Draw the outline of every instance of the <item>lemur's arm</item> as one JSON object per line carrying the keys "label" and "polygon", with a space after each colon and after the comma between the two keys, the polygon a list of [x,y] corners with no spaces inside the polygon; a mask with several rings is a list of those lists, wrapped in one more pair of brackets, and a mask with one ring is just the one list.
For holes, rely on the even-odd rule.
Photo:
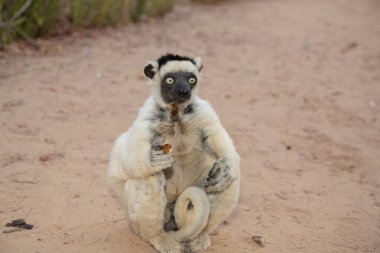
{"label": "lemur's arm", "polygon": [[148,126],[143,123],[138,122],[135,123],[125,144],[125,148],[123,156],[123,166],[126,173],[130,178],[143,178],[148,177],[153,175],[157,172],[171,166],[173,159],[171,155],[166,153],[162,150],[155,150],[152,148],[151,137],[151,133]]}
{"label": "lemur's arm", "polygon": [[225,129],[221,125],[218,130],[212,134],[207,138],[206,143],[218,158],[211,170],[209,172],[207,180],[205,184],[205,190],[208,192],[219,192],[225,190],[234,180],[240,176],[240,160],[239,156],[235,150],[233,143],[231,139]]}
{"label": "lemur's arm", "polygon": [[205,184],[205,190],[208,192],[219,192],[225,190],[234,180],[240,176],[240,158],[236,151],[233,143],[229,135],[220,122],[212,108],[209,105],[207,118],[210,120],[204,128],[204,146],[208,149],[216,156],[217,160],[209,172],[207,180]]}

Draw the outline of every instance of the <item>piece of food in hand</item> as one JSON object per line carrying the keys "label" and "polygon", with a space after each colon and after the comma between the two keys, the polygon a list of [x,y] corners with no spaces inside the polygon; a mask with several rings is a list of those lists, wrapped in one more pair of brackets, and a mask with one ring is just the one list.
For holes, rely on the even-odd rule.
{"label": "piece of food in hand", "polygon": [[164,144],[163,146],[162,144],[162,149],[166,155],[167,154],[170,153],[172,150],[172,148],[170,144]]}
{"label": "piece of food in hand", "polygon": [[171,152],[172,150],[172,148],[170,144],[166,144],[162,145],[153,145],[152,148],[154,151],[158,151],[163,150],[165,154],[167,154]]}

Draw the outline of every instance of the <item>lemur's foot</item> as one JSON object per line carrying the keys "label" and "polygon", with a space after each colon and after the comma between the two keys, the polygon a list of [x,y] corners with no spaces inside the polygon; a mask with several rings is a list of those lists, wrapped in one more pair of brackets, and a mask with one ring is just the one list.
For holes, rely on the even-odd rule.
{"label": "lemur's foot", "polygon": [[151,153],[151,165],[156,168],[157,168],[157,171],[170,167],[171,167],[172,163],[173,163],[173,159],[170,153],[169,153],[159,145],[154,145],[156,146],[152,146]]}
{"label": "lemur's foot", "polygon": [[211,242],[208,234],[206,233],[201,233],[198,237],[190,241],[186,242],[186,246],[188,247],[191,252],[191,253],[195,253],[206,250],[211,244]]}
{"label": "lemur's foot", "polygon": [[223,159],[219,159],[214,163],[213,168],[209,171],[209,175],[205,184],[205,191],[208,193],[214,193],[224,191],[233,181],[233,179],[230,173],[230,167],[227,162]]}
{"label": "lemur's foot", "polygon": [[191,253],[191,252],[186,246],[181,243],[177,241],[168,233],[164,233],[150,239],[149,242],[158,252],[163,253]]}

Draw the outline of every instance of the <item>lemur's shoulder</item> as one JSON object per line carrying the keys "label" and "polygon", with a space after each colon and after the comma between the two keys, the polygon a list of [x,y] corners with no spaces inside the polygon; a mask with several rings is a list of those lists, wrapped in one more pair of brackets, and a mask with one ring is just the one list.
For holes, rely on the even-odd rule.
{"label": "lemur's shoulder", "polygon": [[153,96],[149,96],[145,101],[144,103],[139,109],[136,120],[143,119],[152,114],[156,107],[156,103],[154,100]]}
{"label": "lemur's shoulder", "polygon": [[150,122],[149,122],[156,109],[156,104],[153,97],[151,96],[145,100],[145,101],[143,105],[139,108],[137,116],[133,124],[133,127],[139,129],[149,129]]}
{"label": "lemur's shoulder", "polygon": [[197,96],[194,98],[192,103],[195,108],[196,108],[198,112],[202,114],[206,114],[212,116],[213,114],[216,118],[217,116],[217,115],[215,111],[211,105],[208,101],[201,98]]}
{"label": "lemur's shoulder", "polygon": [[192,107],[194,118],[194,120],[198,121],[198,124],[202,126],[207,127],[211,125],[220,125],[220,121],[218,115],[208,101],[202,99],[197,96],[196,98],[195,96],[190,106],[193,106]]}

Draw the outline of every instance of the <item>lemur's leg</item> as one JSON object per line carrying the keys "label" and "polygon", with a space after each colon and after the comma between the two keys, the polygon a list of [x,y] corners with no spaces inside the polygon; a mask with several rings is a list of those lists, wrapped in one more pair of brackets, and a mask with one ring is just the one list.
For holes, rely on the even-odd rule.
{"label": "lemur's leg", "polygon": [[130,224],[134,231],[146,240],[161,233],[162,229],[165,205],[166,205],[166,198],[164,190],[164,186],[165,180],[162,174],[158,173],[157,174],[144,179],[128,179],[124,186],[124,190],[122,198],[122,203],[124,204],[127,211],[127,216],[130,220]]}
{"label": "lemur's leg", "polygon": [[210,201],[211,209],[207,227],[204,229],[208,233],[212,233],[217,227],[221,223],[228,217],[232,210],[236,205],[238,201],[239,191],[239,180],[235,180],[222,192],[208,194]]}
{"label": "lemur's leg", "polygon": [[232,141],[226,130],[220,125],[209,125],[207,138],[204,144],[206,148],[213,151],[214,155],[218,158],[217,160],[204,178],[204,188],[210,200],[211,207],[211,211],[208,224],[205,231],[209,233],[215,230],[219,223],[226,219],[238,201],[240,174],[240,159],[238,154],[237,154]]}
{"label": "lemur's leg", "polygon": [[132,228],[141,238],[147,241],[158,251],[162,253],[180,253],[184,252],[184,246],[173,238],[174,237],[163,230],[164,222],[164,214],[167,200],[164,189],[165,179],[163,173],[161,172],[153,176],[143,179],[129,179],[124,186],[123,202],[125,205],[127,210],[127,214]]}
{"label": "lemur's leg", "polygon": [[192,186],[186,189],[178,198],[175,205],[174,212],[175,220],[178,227],[178,231],[174,232],[174,236],[178,241],[183,242],[192,240],[198,236],[199,236],[206,226],[209,218],[210,210],[210,204],[207,196],[204,190],[198,187]]}

